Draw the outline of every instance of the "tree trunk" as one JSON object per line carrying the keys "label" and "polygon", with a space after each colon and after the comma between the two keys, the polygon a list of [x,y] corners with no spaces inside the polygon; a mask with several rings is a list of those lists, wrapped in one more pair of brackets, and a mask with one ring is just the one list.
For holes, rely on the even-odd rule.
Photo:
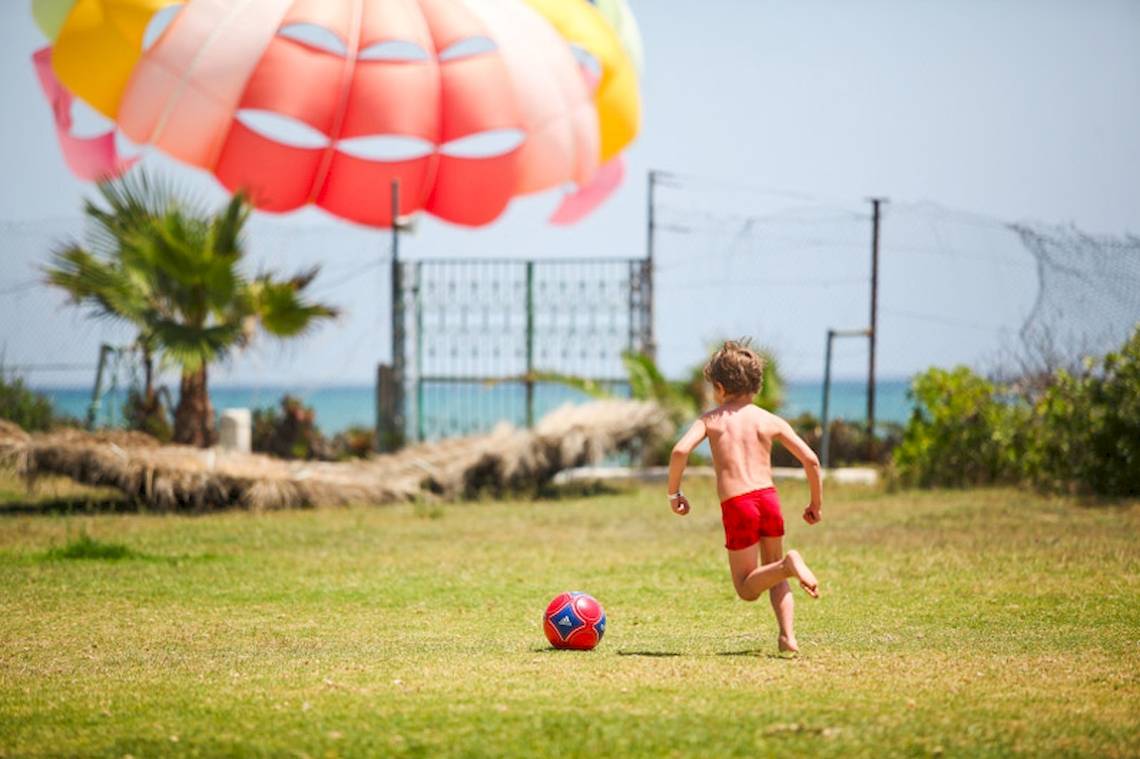
{"label": "tree trunk", "polygon": [[144,342],[143,355],[144,371],[145,375],[144,398],[144,402],[148,411],[152,410],[156,407],[157,403],[156,395],[153,382],[153,358],[150,350],[146,348]]}
{"label": "tree trunk", "polygon": [[182,372],[179,401],[175,414],[174,442],[201,447],[208,447],[216,441],[214,412],[208,395],[207,370],[204,366],[196,372]]}

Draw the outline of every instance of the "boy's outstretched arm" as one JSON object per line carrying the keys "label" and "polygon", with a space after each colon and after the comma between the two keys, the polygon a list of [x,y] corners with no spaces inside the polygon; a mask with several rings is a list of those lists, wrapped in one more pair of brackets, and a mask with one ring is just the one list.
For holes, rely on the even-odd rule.
{"label": "boy's outstretched arm", "polygon": [[675,445],[671,453],[668,480],[668,495],[671,508],[677,514],[683,516],[690,512],[690,505],[686,497],[682,495],[680,489],[683,472],[690,454],[706,436],[706,428],[703,420],[698,419]]}
{"label": "boy's outstretched arm", "polygon": [[809,524],[816,524],[821,520],[822,498],[822,480],[820,463],[814,451],[801,439],[787,422],[781,418],[779,422],[779,431],[777,438],[799,461],[805,469],[810,490],[810,504],[804,509],[803,518]]}

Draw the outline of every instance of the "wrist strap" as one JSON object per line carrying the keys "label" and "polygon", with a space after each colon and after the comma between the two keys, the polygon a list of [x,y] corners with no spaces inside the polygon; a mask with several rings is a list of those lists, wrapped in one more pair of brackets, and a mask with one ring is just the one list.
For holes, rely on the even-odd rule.
{"label": "wrist strap", "polygon": [[669,499],[670,500],[674,500],[678,498],[683,496],[682,490],[678,490],[677,493],[667,494]]}

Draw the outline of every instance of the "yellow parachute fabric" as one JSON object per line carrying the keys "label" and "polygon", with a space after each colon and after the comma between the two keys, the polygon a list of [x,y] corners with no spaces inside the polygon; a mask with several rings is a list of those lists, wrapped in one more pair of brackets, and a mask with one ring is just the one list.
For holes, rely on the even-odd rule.
{"label": "yellow parachute fabric", "polygon": [[595,97],[600,129],[600,159],[603,164],[618,154],[634,139],[640,128],[640,100],[636,68],[617,33],[598,10],[586,0],[525,0],[528,4],[544,16],[568,42],[584,49],[598,61],[601,68],[601,78]]}
{"label": "yellow parachute fabric", "polygon": [[37,25],[48,40],[54,42],[67,16],[77,0],[32,0],[32,14]]}
{"label": "yellow parachute fabric", "polygon": [[597,7],[617,33],[625,49],[640,74],[644,71],[644,58],[643,43],[636,21],[626,0],[596,0]]}
{"label": "yellow parachute fabric", "polygon": [[59,79],[69,91],[106,116],[115,118],[120,100],[132,72],[142,53],[143,40],[148,25],[156,12],[173,3],[169,0],[77,0],[60,29],[52,52],[52,66]]}

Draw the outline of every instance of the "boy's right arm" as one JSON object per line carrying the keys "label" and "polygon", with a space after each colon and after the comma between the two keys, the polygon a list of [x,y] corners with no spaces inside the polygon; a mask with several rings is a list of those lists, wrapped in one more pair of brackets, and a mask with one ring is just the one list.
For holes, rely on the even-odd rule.
{"label": "boy's right arm", "polygon": [[821,520],[822,498],[822,480],[820,463],[815,453],[795,432],[787,421],[781,418],[777,417],[779,425],[776,437],[801,463],[805,470],[810,490],[810,502],[804,511],[803,518],[809,524],[816,524]]}
{"label": "boy's right arm", "polygon": [[689,455],[706,436],[706,428],[702,419],[698,419],[674,446],[670,459],[668,482],[668,495],[671,508],[677,514],[683,516],[689,512],[690,508],[689,502],[681,493],[680,487],[683,473]]}

